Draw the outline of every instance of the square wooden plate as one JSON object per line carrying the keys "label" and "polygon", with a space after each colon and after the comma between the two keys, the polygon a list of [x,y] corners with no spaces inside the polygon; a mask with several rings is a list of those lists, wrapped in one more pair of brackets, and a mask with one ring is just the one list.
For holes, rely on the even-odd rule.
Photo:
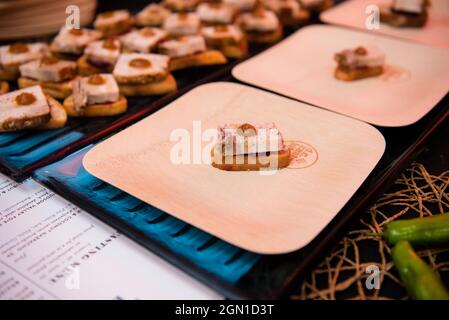
{"label": "square wooden plate", "polygon": [[[233,76],[242,81],[300,100],[350,116],[376,125],[394,127],[409,125],[415,123],[431,110],[445,95],[449,89],[449,51],[373,34],[330,26],[319,25],[304,28],[294,34],[274,47],[240,64],[233,69]],[[334,75],[335,66],[334,54],[344,49],[373,44],[386,54],[386,64],[384,74],[378,77],[349,82],[335,80]]]}
{"label": "square wooden plate", "polygon": [[[433,46],[445,48],[449,49],[449,1],[445,0],[431,0],[431,5],[428,12],[429,16],[425,27],[421,28],[396,28],[383,23],[380,24],[379,29],[374,29],[371,31],[387,35],[397,37],[414,41]],[[366,12],[366,8],[371,5],[384,6],[390,6],[393,0],[349,0],[324,12],[320,16],[320,20],[326,23],[344,26],[368,31],[366,27],[366,20],[368,16]]]}
{"label": "square wooden plate", "polygon": [[[196,88],[159,111],[101,143],[88,152],[82,162],[89,173],[124,191],[186,222],[244,249],[263,254],[280,254],[300,249],[311,241],[333,218],[350,198],[377,164],[385,149],[385,140],[378,130],[363,122],[243,85],[222,82],[205,85]],[[206,130],[228,123],[250,122],[255,124],[272,121],[276,124],[291,148],[293,156],[290,166],[271,175],[263,175],[258,172],[231,172],[214,169],[207,160],[194,164],[194,154],[190,157],[191,164],[173,164],[170,154],[178,144],[178,140],[169,138],[174,133],[183,132],[190,135],[190,151],[199,150],[210,156],[211,142],[194,139]],[[196,127],[201,122],[201,130]]]}

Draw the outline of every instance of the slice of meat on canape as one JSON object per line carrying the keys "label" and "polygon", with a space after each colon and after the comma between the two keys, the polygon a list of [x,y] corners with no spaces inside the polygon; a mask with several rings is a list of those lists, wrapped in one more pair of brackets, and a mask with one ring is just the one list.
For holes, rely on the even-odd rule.
{"label": "slice of meat on canape", "polygon": [[167,31],[157,28],[146,27],[141,29],[132,31],[121,37],[120,40],[123,46],[125,52],[132,52],[149,53],[155,49],[159,43],[167,39],[169,35]]}
{"label": "slice of meat on canape", "polygon": [[212,162],[212,166],[219,169],[229,171],[245,171],[274,170],[285,168],[290,164],[290,151],[284,143],[282,135],[277,128],[274,123],[261,124],[255,126],[245,123],[240,125],[230,124],[218,128],[217,142],[211,152]]}
{"label": "slice of meat on canape", "polygon": [[346,49],[336,54],[334,58],[338,65],[337,66],[334,75],[336,79],[344,81],[353,81],[367,78],[380,76],[384,72],[385,55],[381,50],[374,46],[360,46],[353,49]]}
{"label": "slice of meat on canape", "polygon": [[40,86],[35,86],[18,90],[0,96],[0,132],[9,132],[30,129],[54,129],[62,127],[66,124],[67,118],[67,114],[59,102],[44,93]]}
{"label": "slice of meat on canape", "polygon": [[167,55],[154,54],[132,53],[122,53],[114,69],[113,74],[118,84],[121,94],[128,96],[138,96],[161,95],[176,91],[177,87],[176,81],[169,71],[169,63],[170,59]]}
{"label": "slice of meat on canape", "polygon": [[386,23],[394,27],[403,28],[412,27],[416,28],[420,28],[424,27],[427,21],[428,17],[428,8],[430,5],[430,0],[393,0],[390,6],[382,6],[380,12],[380,21]]}
{"label": "slice of meat on canape", "polygon": [[120,10],[116,10],[104,12],[99,14],[96,18],[94,22],[94,28],[102,33],[106,37],[114,36],[122,34],[127,32],[132,29],[135,23],[134,19],[128,10],[124,9]]}
{"label": "slice of meat on canape", "polygon": [[262,6],[258,6],[253,12],[244,13],[240,15],[237,21],[238,24],[245,33],[249,42],[258,43],[272,43],[276,42],[281,39],[283,33],[282,26],[277,16],[274,12],[267,10]]}
{"label": "slice of meat on canape", "polygon": [[112,116],[124,113],[127,109],[127,99],[119,93],[119,88],[114,77],[110,74],[98,74],[77,79],[74,83],[73,94],[67,98],[65,100],[63,105],[70,117],[99,117]]}
{"label": "slice of meat on canape", "polygon": [[238,59],[243,57],[247,55],[248,51],[248,45],[247,40],[244,34],[238,26],[232,25],[221,25],[217,26],[207,26],[202,28],[202,34],[205,38],[207,46],[212,49],[221,51],[227,58]]}
{"label": "slice of meat on canape", "polygon": [[172,71],[189,68],[202,66],[223,64],[227,63],[226,57],[219,50],[211,50],[207,48],[206,41],[204,37],[200,35],[194,35],[190,36],[185,36],[163,42],[158,46],[158,51],[161,53],[170,57],[170,70]]}
{"label": "slice of meat on canape", "polygon": [[19,43],[16,43],[0,47],[0,80],[7,81],[12,81],[17,79],[20,75],[19,68],[21,65],[34,60],[42,58],[45,55],[49,55],[49,50],[47,44],[43,43],[35,43],[29,44],[17,42]]}
{"label": "slice of meat on canape", "polygon": [[61,60],[55,57],[44,57],[44,58],[30,62],[21,66],[20,69],[21,76],[18,80],[18,84],[20,88],[24,88],[36,85],[41,85],[45,93],[57,99],[64,99],[72,93],[73,82],[77,79],[77,66],[76,62],[72,61]]}
{"label": "slice of meat on canape", "polygon": [[64,26],[60,30],[57,36],[55,37],[50,45],[50,50],[53,55],[61,59],[68,60],[77,60],[83,53],[87,45],[92,42],[100,39],[102,36],[101,32],[84,28],[78,29],[70,29]]}
{"label": "slice of meat on canape", "polygon": [[141,11],[136,15],[136,22],[138,26],[145,27],[161,27],[166,19],[171,13],[171,12],[160,4],[152,3],[148,5]]}
{"label": "slice of meat on canape", "polygon": [[108,38],[110,39],[95,41],[89,44],[86,48],[83,56],[79,58],[77,62],[78,70],[79,74],[83,76],[87,76],[99,73],[112,73],[114,67],[116,63],[121,52],[121,44],[118,39]]}
{"label": "slice of meat on canape", "polygon": [[167,31],[171,35],[175,37],[191,35],[199,34],[201,26],[201,21],[196,13],[175,13],[177,14],[172,14],[166,18],[163,25],[163,29]]}
{"label": "slice of meat on canape", "polygon": [[225,25],[233,23],[237,13],[237,10],[233,7],[222,3],[216,2],[209,3],[201,3],[197,8],[196,12],[201,21],[203,25]]}

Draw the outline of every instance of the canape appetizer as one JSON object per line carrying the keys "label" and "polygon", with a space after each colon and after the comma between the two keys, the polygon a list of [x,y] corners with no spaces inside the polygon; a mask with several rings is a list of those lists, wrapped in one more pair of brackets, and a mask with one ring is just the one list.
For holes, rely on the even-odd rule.
{"label": "canape appetizer", "polygon": [[333,0],[299,0],[300,3],[303,8],[309,11],[316,13],[326,10],[333,6]]}
{"label": "canape appetizer", "polygon": [[251,11],[256,7],[258,0],[222,0],[223,4],[232,6],[233,7],[239,11]]}
{"label": "canape appetizer", "polygon": [[177,12],[179,12],[194,11],[196,7],[201,1],[202,0],[163,0],[161,4],[167,8],[168,9]]}
{"label": "canape appetizer", "polygon": [[141,26],[158,27],[162,26],[165,19],[171,14],[170,11],[161,5],[153,3],[147,6],[141,11],[136,15],[136,21],[137,25]]}
{"label": "canape appetizer", "polygon": [[119,88],[113,74],[96,74],[88,77],[79,78],[74,82],[73,91],[73,95],[66,98],[63,105],[70,117],[95,117],[114,116],[126,112],[127,108],[127,101],[125,97],[120,95]]}
{"label": "canape appetizer", "polygon": [[64,99],[72,93],[72,89],[73,83],[77,76],[77,65],[74,61],[61,60],[55,57],[44,57],[20,66],[20,70],[21,76],[18,80],[18,84],[20,88],[24,88],[37,85],[40,85],[45,93],[57,99]]}
{"label": "canape appetizer", "polygon": [[163,29],[170,33],[171,35],[176,36],[182,36],[198,34],[200,30],[201,23],[199,18],[197,14],[193,13],[176,13],[178,14],[173,14],[166,18],[163,25]]}
{"label": "canape appetizer", "polygon": [[207,49],[205,38],[200,35],[193,35],[170,40],[161,43],[158,48],[159,52],[170,57],[170,62],[169,66],[171,71],[200,66],[222,64],[227,62],[226,58],[220,51]]}
{"label": "canape appetizer", "polygon": [[352,81],[366,78],[379,76],[383,73],[385,61],[385,57],[384,53],[374,46],[364,47],[360,46],[354,49],[347,49],[335,54],[335,59],[338,64],[334,74],[336,79],[346,81]]}
{"label": "canape appetizer", "polygon": [[222,25],[218,26],[211,26],[202,28],[202,35],[206,38],[206,43],[209,48],[221,51],[225,56],[229,58],[233,58],[237,59],[246,56],[248,52],[248,44],[245,36],[238,26],[232,25]]}
{"label": "canape appetizer", "polygon": [[99,31],[105,36],[113,36],[122,34],[128,31],[133,27],[134,23],[134,19],[128,10],[116,10],[102,13],[98,15],[94,22],[94,28]]}
{"label": "canape appetizer", "polygon": [[0,81],[0,95],[9,92],[10,88],[9,83],[6,81]]}
{"label": "canape appetizer", "polygon": [[160,95],[176,91],[177,87],[175,79],[169,72],[169,57],[164,55],[154,54],[130,53],[125,53],[120,55],[113,72],[113,74],[119,86],[120,93],[126,96]]}
{"label": "canape appetizer", "polygon": [[88,29],[69,29],[65,27],[62,27],[58,35],[54,39],[50,46],[50,49],[53,55],[61,59],[70,60],[77,60],[82,54],[87,45],[92,42],[101,38],[101,33],[97,31]]}
{"label": "canape appetizer", "polygon": [[382,7],[380,13],[380,21],[395,27],[423,27],[426,23],[428,15],[428,8],[430,4],[428,0],[393,0],[392,6],[386,7]]}
{"label": "canape appetizer", "polygon": [[40,86],[34,86],[28,88],[17,90],[0,96],[0,132],[9,132],[28,129],[54,129],[62,127],[66,124],[67,119],[67,115],[64,109],[59,102],[44,94]]}
{"label": "canape appetizer", "polygon": [[212,166],[219,169],[229,171],[250,171],[268,169],[279,169],[287,167],[290,162],[290,151],[284,143],[283,137],[276,127],[274,123],[270,123],[256,126],[247,123],[240,125],[227,125],[218,128],[218,133],[217,142],[211,152],[212,158]]}
{"label": "canape appetizer", "polygon": [[278,41],[282,36],[282,27],[278,18],[274,12],[265,9],[260,5],[255,11],[248,13],[242,13],[238,19],[238,24],[242,29],[245,33],[249,42],[260,43],[272,43]]}
{"label": "canape appetizer", "polygon": [[79,74],[86,76],[99,73],[111,73],[118,58],[120,54],[121,50],[121,44],[119,40],[111,38],[109,39],[91,42],[86,48],[83,56],[79,58],[77,62]]}
{"label": "canape appetizer", "polygon": [[121,41],[125,51],[132,52],[150,53],[152,51],[156,48],[158,44],[167,39],[169,36],[168,32],[164,30],[156,28],[145,27],[139,30],[134,30],[128,33],[121,37]]}
{"label": "canape appetizer", "polygon": [[231,24],[236,16],[237,10],[232,6],[226,5],[222,3],[216,2],[211,3],[203,3],[198,6],[196,12],[200,19],[203,24],[210,25],[222,25]]}
{"label": "canape appetizer", "polygon": [[35,43],[31,44],[19,43],[15,43],[13,44],[0,47],[0,80],[10,81],[15,80],[19,77],[19,66],[30,61],[38,59],[49,53],[48,46],[44,43]]}
{"label": "canape appetizer", "polygon": [[310,18],[310,12],[302,7],[297,0],[264,0],[264,3],[267,9],[271,10],[277,14],[281,22],[285,26],[297,26],[306,23]]}

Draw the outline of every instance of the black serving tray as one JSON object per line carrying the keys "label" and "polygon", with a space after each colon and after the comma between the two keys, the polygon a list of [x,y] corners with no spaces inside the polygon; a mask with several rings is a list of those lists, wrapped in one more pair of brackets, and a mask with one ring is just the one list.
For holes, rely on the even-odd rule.
{"label": "black serving tray", "polygon": [[[37,180],[119,230],[147,248],[153,251],[229,298],[248,299],[271,299],[284,297],[315,263],[338,239],[344,229],[357,215],[365,210],[375,201],[377,196],[386,190],[404,168],[408,164],[425,149],[426,144],[431,139],[438,139],[438,129],[449,123],[449,95],[447,95],[433,110],[418,122],[410,126],[398,128],[389,128],[377,127],[386,139],[386,150],[381,160],[356,193],[332,221],[309,245],[293,253],[281,255],[256,255],[241,249],[227,262],[232,263],[248,255],[252,255],[250,261],[254,266],[237,280],[232,282],[226,280],[194,262],[195,254],[188,259],[165,243],[160,241],[161,235],[146,234],[130,220],[124,219],[117,212],[99,204],[98,200],[103,201],[107,199],[92,199],[92,194],[77,187],[76,176],[74,181],[68,184],[67,176],[55,174],[55,169],[69,159],[38,170],[33,177]],[[115,198],[122,199],[130,196],[125,193],[97,179],[96,183],[104,183],[103,188],[109,188]],[[229,74],[217,80],[226,81],[235,81]],[[223,242],[213,236],[210,241]],[[187,225],[184,227],[190,230],[195,228]]]}

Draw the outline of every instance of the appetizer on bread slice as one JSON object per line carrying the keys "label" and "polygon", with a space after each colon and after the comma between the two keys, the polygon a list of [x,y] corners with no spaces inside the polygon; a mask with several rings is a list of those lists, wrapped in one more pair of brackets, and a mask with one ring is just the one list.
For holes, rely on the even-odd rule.
{"label": "appetizer on bread slice", "polygon": [[151,27],[162,27],[164,20],[172,13],[167,9],[160,4],[152,3],[148,5],[141,11],[136,15],[136,21],[137,25],[144,27],[146,26]]}
{"label": "appetizer on bread slice", "polygon": [[134,23],[134,19],[128,10],[124,9],[122,10],[117,10],[100,13],[96,18],[94,22],[94,28],[102,33],[106,37],[118,35],[122,34],[129,31],[133,27]]}
{"label": "appetizer on bread slice", "polygon": [[119,86],[122,95],[129,96],[161,95],[175,91],[177,88],[176,81],[173,76],[169,73],[169,57],[165,55],[155,54],[131,53],[123,53],[120,56],[113,71],[113,74]]}
{"label": "appetizer on bread slice", "polygon": [[28,63],[21,66],[20,69],[21,76],[18,80],[18,84],[20,88],[24,88],[37,85],[41,85],[41,86],[45,93],[57,99],[64,99],[72,93],[72,89],[73,83],[77,76],[77,66],[75,62],[71,61],[61,60],[55,57],[45,57]]}
{"label": "appetizer on bread slice", "polygon": [[44,94],[43,89],[39,86],[35,86],[18,90],[0,96],[0,132],[9,132],[28,129],[53,129],[63,127],[67,120],[67,115],[59,102]]}
{"label": "appetizer on bread slice", "polygon": [[193,13],[175,13],[177,14],[172,14],[166,18],[163,25],[163,29],[165,30],[173,36],[182,36],[198,34],[200,30],[201,24],[200,20],[197,14]]}
{"label": "appetizer on bread slice", "polygon": [[70,117],[95,117],[114,116],[126,112],[127,108],[127,101],[125,97],[120,95],[118,86],[115,79],[112,74],[98,74],[77,79],[74,83],[72,95],[66,98],[63,105]]}
{"label": "appetizer on bread slice", "polygon": [[159,52],[170,57],[170,69],[171,71],[200,66],[223,64],[227,62],[226,58],[220,51],[207,49],[205,38],[200,35],[193,35],[191,36],[186,36],[166,41],[161,43],[158,48]]}
{"label": "appetizer on bread slice", "polygon": [[163,0],[162,3],[163,6],[172,11],[179,12],[194,11],[196,7],[201,1],[202,0]]}
{"label": "appetizer on bread slice", "polygon": [[429,0],[393,0],[391,6],[381,7],[380,16],[380,21],[390,25],[394,27],[415,27],[419,28],[424,26],[426,24],[428,16],[428,8],[430,4]]}
{"label": "appetizer on bread slice", "polygon": [[121,44],[119,40],[111,38],[110,39],[95,41],[90,43],[86,48],[83,56],[78,59],[77,63],[78,67],[78,71],[80,75],[86,76],[99,73],[111,73],[120,54],[121,50]]}
{"label": "appetizer on bread slice", "polygon": [[35,43],[31,44],[19,43],[15,43],[13,44],[0,47],[0,80],[9,81],[16,80],[19,76],[19,68],[21,65],[34,60],[39,59],[45,55],[48,55],[49,51],[47,44],[43,43]]}
{"label": "appetizer on bread slice", "polygon": [[384,70],[385,58],[385,54],[375,46],[360,46],[353,49],[347,49],[335,54],[335,60],[338,64],[335,70],[335,78],[339,80],[348,81],[360,80],[361,79],[378,76],[382,74]]}
{"label": "appetizer on bread slice", "polygon": [[217,2],[213,2],[209,3],[205,2],[200,4],[197,8],[196,12],[201,21],[205,25],[225,25],[233,23],[237,13],[236,9],[232,6],[226,5],[222,3]]}
{"label": "appetizer on bread slice", "polygon": [[167,31],[157,28],[146,27],[141,29],[132,31],[124,35],[120,39],[122,44],[125,51],[132,52],[149,53],[155,49],[159,43],[167,39],[169,35]]}
{"label": "appetizer on bread slice", "polygon": [[275,170],[283,168],[288,166],[290,162],[290,152],[284,143],[283,137],[273,122],[256,126],[246,123],[240,125],[230,124],[218,128],[217,142],[211,152],[212,160],[212,166],[221,170],[232,171]]}
{"label": "appetizer on bread slice", "polygon": [[333,0],[299,0],[300,3],[303,8],[314,13],[318,13],[328,9],[333,6],[334,2]]}
{"label": "appetizer on bread slice", "polygon": [[302,7],[300,3],[296,0],[263,0],[266,8],[276,13],[280,20],[283,26],[292,27],[300,25],[306,23],[310,18],[310,12]]}
{"label": "appetizer on bread slice", "polygon": [[252,12],[244,13],[239,16],[238,20],[238,24],[245,33],[247,38],[249,42],[260,43],[272,43],[277,41],[281,38],[283,33],[281,24],[278,18],[274,12],[264,9],[263,6],[259,6]]}
{"label": "appetizer on bread slice", "polygon": [[248,44],[245,36],[238,26],[232,25],[220,25],[218,26],[210,26],[202,28],[202,34],[206,41],[207,46],[212,49],[218,50],[223,53],[226,57],[231,58],[238,59],[243,57],[247,55],[248,51]]}
{"label": "appetizer on bread slice", "polygon": [[241,11],[252,11],[256,6],[258,2],[258,0],[222,0],[223,4],[231,6],[235,8],[236,10]]}
{"label": "appetizer on bread slice", "polygon": [[83,55],[84,50],[88,44],[101,38],[101,33],[97,31],[83,28],[79,29],[69,29],[65,26],[60,29],[60,31],[56,37],[55,37],[50,45],[50,49],[53,55],[61,59],[68,60],[77,60],[79,56]]}

